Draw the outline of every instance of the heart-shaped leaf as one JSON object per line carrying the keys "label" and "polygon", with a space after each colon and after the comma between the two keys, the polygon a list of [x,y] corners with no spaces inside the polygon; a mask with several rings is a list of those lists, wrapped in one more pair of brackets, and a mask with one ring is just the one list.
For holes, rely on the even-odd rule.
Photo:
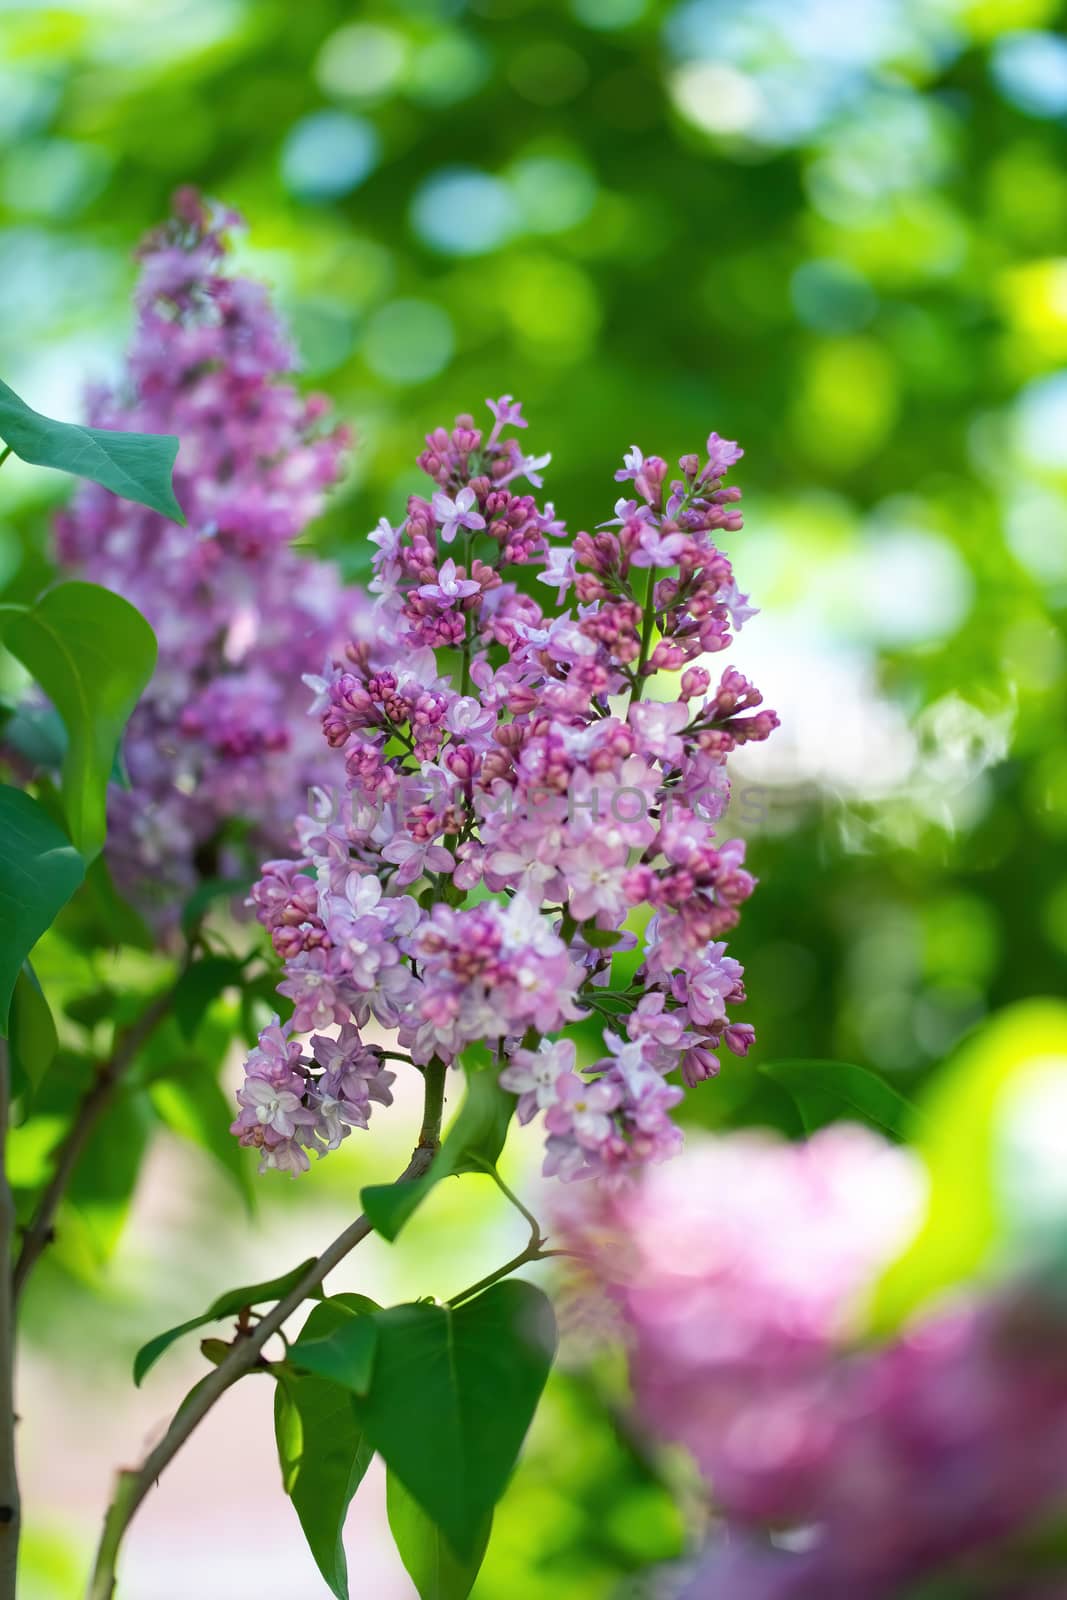
{"label": "heart-shaped leaf", "polygon": [[34,410],[4,383],[0,382],[0,436],[16,455],[29,464],[54,468],[91,480],[125,498],[144,505],[182,524],[185,519],[173,492],[172,475],[180,441],[171,435],[154,435],[95,428],[56,421]]}
{"label": "heart-shaped leaf", "polygon": [[136,609],[119,596],[94,584],[68,581],[45,593],[32,607],[0,607],[3,643],[27,667],[61,714],[69,740],[62,766],[62,800],[72,841],[89,860],[99,852],[106,835],[106,792],[124,727],[155,666],[156,642],[152,629]]}
{"label": "heart-shaped leaf", "polygon": [[4,724],[4,743],[33,767],[59,771],[68,745],[66,729],[62,719],[53,706],[30,701],[14,707]]}
{"label": "heart-shaped leaf", "polygon": [[899,1140],[904,1139],[917,1118],[914,1108],[898,1091],[874,1073],[853,1064],[826,1060],[797,1059],[763,1063],[759,1070],[789,1091],[796,1105],[806,1133],[810,1134],[831,1122],[846,1117],[856,1118]]}
{"label": "heart-shaped leaf", "polygon": [[504,1491],[544,1387],[555,1349],[555,1323],[549,1301],[536,1287],[517,1279],[499,1282],[457,1308],[425,1303],[399,1306],[374,1314],[377,1340],[369,1392],[354,1401],[369,1440],[461,1559],[472,1559],[485,1530],[485,1519]]}
{"label": "heart-shaped leaf", "polygon": [[487,1513],[471,1556],[462,1559],[456,1555],[440,1530],[429,1518],[394,1473],[388,1471],[386,1489],[387,1516],[398,1552],[421,1600],[466,1600],[482,1564],[492,1528],[492,1512]]}
{"label": "heart-shaped leaf", "polygon": [[128,945],[139,950],[152,951],[156,946],[155,939],[139,912],[118,892],[105,858],[102,854],[96,858],[87,870],[85,893],[80,899],[85,901],[86,919],[92,918],[95,937],[91,940],[93,944]]}
{"label": "heart-shaped leaf", "polygon": [[25,958],[84,878],[85,862],[62,832],[33,798],[10,786],[0,785],[0,921],[4,930],[0,948],[0,1033],[6,1034],[12,993]]}
{"label": "heart-shaped leaf", "polygon": [[492,1170],[502,1150],[517,1098],[500,1086],[495,1060],[491,1065],[468,1070],[466,1095],[453,1124],[425,1176],[402,1183],[367,1187],[361,1193],[361,1201],[366,1215],[377,1232],[390,1241],[395,1241],[402,1228],[435,1185],[445,1177],[470,1172]]}
{"label": "heart-shaped leaf", "polygon": [[101,1269],[112,1259],[126,1224],[141,1172],[153,1122],[151,1110],[142,1092],[120,1093],[89,1136],[69,1183],[55,1228],[51,1257],[88,1282],[98,1281]]}
{"label": "heart-shaped leaf", "polygon": [[210,955],[191,964],[181,976],[174,990],[174,1013],[179,1029],[188,1041],[194,1037],[210,1005],[227,988],[241,984],[244,969],[242,963],[234,958]]}
{"label": "heart-shaped leaf", "polygon": [[328,1379],[357,1394],[365,1395],[370,1388],[376,1342],[376,1326],[371,1316],[352,1316],[341,1322],[325,1337],[308,1338],[306,1329],[292,1351],[291,1360],[298,1368]]}
{"label": "heart-shaped leaf", "polygon": [[10,1035],[12,1064],[33,1089],[37,1088],[55,1058],[58,1048],[58,1036],[52,1012],[28,961],[18,976],[12,999],[10,1023]]}
{"label": "heart-shaped leaf", "polygon": [[[203,1040],[196,1054],[188,1047],[175,1051],[168,1062],[168,1070],[151,1079],[148,1092],[155,1111],[173,1132],[197,1145],[211,1156],[236,1186],[250,1212],[254,1210],[258,1190],[252,1181],[248,1160],[249,1154],[228,1131],[233,1113],[231,1098],[217,1082],[220,1062],[215,1049],[205,1050]],[[150,1063],[162,1053],[173,1034],[165,1030],[149,1053]],[[229,1041],[229,1030],[219,1028],[224,1053]]]}
{"label": "heart-shaped leaf", "polygon": [[232,1289],[219,1296],[205,1312],[156,1336],[139,1350],[135,1358],[133,1371],[135,1384],[139,1385],[150,1369],[167,1349],[182,1336],[198,1328],[264,1302],[281,1300],[295,1287],[317,1258],[310,1258],[282,1276],[256,1285]]}
{"label": "heart-shaped leaf", "polygon": [[[338,1600],[348,1600],[348,1577],[342,1534],[348,1507],[374,1453],[357,1419],[351,1392],[326,1378],[287,1370],[279,1380],[275,1398],[275,1430],[285,1492],[290,1496],[318,1569]],[[293,1352],[329,1343],[330,1337],[349,1326],[369,1321],[363,1313],[376,1308],[373,1302],[356,1295],[343,1295],[323,1301],[312,1310]]]}

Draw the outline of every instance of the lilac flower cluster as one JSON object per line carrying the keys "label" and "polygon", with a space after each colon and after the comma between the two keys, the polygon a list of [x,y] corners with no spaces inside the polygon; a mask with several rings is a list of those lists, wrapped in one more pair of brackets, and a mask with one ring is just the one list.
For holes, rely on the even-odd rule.
{"label": "lilac flower cluster", "polygon": [[[526,456],[510,430],[527,424],[510,395],[494,403],[487,432],[467,416],[430,434],[419,461],[433,488],[409,501],[403,524],[374,530],[376,625],[314,686],[325,738],[344,762],[344,802],[324,795],[319,815],[300,820],[300,859],[268,862],[252,898],[286,968],[281,991],[295,1002],[291,1032],[374,1023],[396,1034],[397,1050],[417,1067],[454,1062],[475,1042],[493,1046],[523,1122],[544,1113],[547,1171],[569,1178],[614,1172],[673,1153],[681,1140],[670,1114],[684,1089],[718,1072],[720,1046],[744,1055],[753,1035],[728,1009],[744,999],[743,973],[722,942],[753,886],[739,841],[717,841],[712,825],[727,805],[726,757],[742,741],[766,738],[778,721],[741,673],[728,667],[715,685],[704,657],[724,651],[751,611],[715,538],[740,529],[739,492],[722,481],[742,452],[712,433],[704,460],[688,455],[670,482],[666,461],[632,450],[617,477],[631,486],[607,524],[570,540],[552,505],[541,506],[520,480],[537,490],[548,456]],[[248,1087],[234,1131],[263,1150],[263,1165],[301,1170],[331,1143],[320,1123],[266,1112]],[[603,1027],[603,1054],[580,1070],[570,1026],[595,1015]],[[300,1104],[319,1115],[321,1088],[314,1061],[302,1057],[296,1071],[312,1075]],[[675,674],[664,700],[649,697],[660,674]],[[549,612],[532,595],[537,582],[553,592]],[[258,1053],[249,1064],[250,1084],[266,1070]]]}
{"label": "lilac flower cluster", "polygon": [[310,1041],[314,1078],[299,1046],[276,1021],[262,1031],[258,1044],[247,1062],[247,1080],[237,1095],[241,1109],[236,1125],[242,1131],[270,1128],[292,1142],[301,1130],[309,1130],[323,1150],[336,1148],[352,1126],[367,1128],[372,1101],[388,1105],[393,1101],[390,1087],[396,1075],[384,1068],[382,1051],[364,1046],[354,1025],[344,1024],[336,1037],[316,1035]]}
{"label": "lilac flower cluster", "polygon": [[286,378],[296,360],[265,287],[223,270],[228,234],[240,221],[185,189],[176,195],[173,218],[143,242],[136,300],[139,316],[123,385],[91,395],[91,423],[179,435],[181,442],[174,482],[187,527],[86,483],[56,524],[58,561],[129,599],[150,620],[159,641],[158,669],[130,724],[123,753],[131,787],[111,793],[109,856],[123,884],[145,908],[171,915],[202,869],[210,876],[227,868],[218,856],[219,834],[230,817],[252,823],[254,860],[289,843],[294,806],[324,769],[319,743],[307,730],[300,673],[315,670],[350,637],[359,602],[333,566],[297,555],[291,544],[322,509],[325,491],[338,480],[348,434],[328,421],[324,397],[302,397]]}
{"label": "lilac flower cluster", "polygon": [[1032,1281],[963,1295],[923,1316],[887,1344],[863,1347],[854,1338],[863,1298],[911,1234],[921,1214],[923,1183],[915,1158],[858,1127],[837,1125],[794,1147],[747,1133],[705,1142],[670,1169],[647,1174],[643,1184],[587,1195],[584,1207],[568,1206],[563,1231],[616,1305],[629,1341],[634,1394],[642,1419],[656,1435],[689,1448],[726,1523],[683,1592],[700,1600],[883,1600],[943,1571],[986,1570],[990,1550],[1009,1563],[1003,1595],[1028,1593],[1010,1565],[1012,1545],[1067,1495],[1067,1304]]}

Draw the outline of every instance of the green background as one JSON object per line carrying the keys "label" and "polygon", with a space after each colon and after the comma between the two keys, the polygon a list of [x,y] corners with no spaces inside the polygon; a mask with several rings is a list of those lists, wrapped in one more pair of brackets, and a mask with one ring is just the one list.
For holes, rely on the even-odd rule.
{"label": "green background", "polygon": [[[545,490],[573,530],[612,515],[615,465],[631,442],[674,459],[714,430],[743,442],[747,530],[729,545],[741,584],[762,608],[728,658],[753,673],[786,722],[775,741],[745,754],[734,812],[762,883],[731,946],[746,966],[757,1053],[688,1101],[693,1117],[786,1116],[750,1070],[759,1057],[836,1057],[875,1067],[907,1089],[982,1015],[1019,996],[1062,991],[1067,939],[1067,771],[1063,621],[1067,587],[1067,57],[1063,7],[1049,0],[572,0],[571,4],[342,5],[245,0],[98,1],[78,7],[5,8],[0,14],[0,373],[38,408],[74,417],[85,381],[115,372],[129,327],[134,244],[188,181],[246,214],[240,264],[273,282],[295,330],[309,383],[326,390],[360,439],[345,486],[310,539],[356,576],[366,570],[365,530],[402,509],[423,432],[503,391],[524,398],[530,448],[554,452]],[[663,1501],[593,1426],[570,1414],[559,1437],[584,1440],[581,1490],[553,1444],[527,1514],[558,1530],[611,1474],[628,1474],[648,1521],[593,1505],[545,1592],[592,1595],[665,1538]],[[0,502],[0,580],[19,599],[40,586],[51,485],[9,463]],[[539,1593],[518,1520],[502,1544],[520,1568],[486,1567],[485,1593]],[[553,1405],[580,1413],[589,1397],[559,1388]]]}

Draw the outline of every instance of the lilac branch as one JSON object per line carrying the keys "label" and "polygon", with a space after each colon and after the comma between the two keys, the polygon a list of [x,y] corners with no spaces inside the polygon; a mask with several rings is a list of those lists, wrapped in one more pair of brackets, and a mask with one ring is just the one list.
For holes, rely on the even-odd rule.
{"label": "lilac branch", "polygon": [[[55,1218],[83,1152],[102,1117],[112,1104],[126,1074],[140,1050],[171,1008],[173,995],[169,989],[153,1001],[136,1021],[122,1034],[110,1059],[100,1065],[76,1112],[68,1133],[57,1150],[52,1176],[25,1231],[12,1276],[13,1302],[17,1302],[32,1270],[54,1236]],[[5,1281],[10,1272],[5,1268]]]}
{"label": "lilac branch", "polygon": [[6,1144],[10,1098],[9,1050],[7,1040],[0,1038],[0,1600],[15,1600],[18,1547],[20,1528],[20,1502],[15,1444],[14,1376],[15,1342],[11,1271],[15,1219],[14,1204],[6,1170]]}
{"label": "lilac branch", "polygon": [[[220,1398],[242,1377],[258,1366],[263,1348],[304,1301],[318,1289],[328,1274],[374,1230],[366,1217],[362,1215],[350,1224],[310,1267],[290,1293],[246,1333],[241,1333],[219,1365],[196,1385],[176,1413],[164,1437],[136,1468],[121,1470],[105,1519],[88,1592],[88,1600],[111,1600],[115,1589],[118,1558],[126,1531],[148,1492]],[[425,1175],[439,1146],[445,1065],[434,1061],[426,1068],[424,1112],[418,1143],[406,1168],[395,1181],[399,1184]]]}

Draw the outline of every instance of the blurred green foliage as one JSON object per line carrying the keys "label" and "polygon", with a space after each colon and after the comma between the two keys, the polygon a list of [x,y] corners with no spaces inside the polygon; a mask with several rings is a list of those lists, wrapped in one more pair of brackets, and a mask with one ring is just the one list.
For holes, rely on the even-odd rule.
{"label": "blurred green foliage", "polygon": [[[756,752],[734,808],[763,883],[738,936],[762,1050],[770,1056],[844,1057],[908,1075],[920,1072],[991,1006],[1060,984],[1067,944],[1067,760],[1062,753],[1064,601],[1067,595],[1067,181],[1061,160],[1067,104],[1067,45],[1056,0],[587,0],[453,4],[167,0],[145,29],[138,4],[9,8],[0,46],[0,269],[5,295],[0,368],[36,402],[73,415],[86,380],[114,370],[129,319],[130,251],[180,182],[195,182],[249,218],[248,264],[279,286],[309,374],[359,430],[349,483],[313,539],[358,573],[366,561],[365,529],[402,508],[422,432],[495,392],[523,394],[535,447],[554,450],[548,491],[575,528],[610,513],[613,466],[630,441],[675,457],[714,428],[743,439],[750,528],[731,553],[764,611],[735,651],[786,715],[778,754]],[[37,587],[46,535],[31,483],[14,474],[24,505],[0,534],[0,571],[15,594]]]}
{"label": "blurred green foliage", "polygon": [[[794,1106],[753,1064],[783,1058],[845,1059],[883,1071],[907,1091],[983,1015],[1023,996],[1062,991],[1067,945],[1067,772],[1063,622],[1067,599],[1067,45],[1060,0],[496,0],[350,5],[324,0],[161,0],[150,17],[135,0],[7,7],[0,39],[0,370],[35,406],[73,418],[86,380],[114,372],[129,322],[133,246],[186,181],[242,209],[251,224],[241,261],[279,287],[311,383],[326,390],[360,436],[347,484],[312,540],[357,576],[367,563],[363,534],[420,482],[412,463],[425,430],[504,391],[525,399],[532,448],[554,451],[547,491],[575,529],[610,515],[619,454],[633,441],[674,459],[714,429],[743,441],[748,527],[730,551],[762,611],[731,654],[784,713],[784,729],[743,763],[729,820],[746,834],[760,884],[732,946],[745,965],[758,1053],[688,1101],[706,1121],[765,1120],[799,1132]],[[603,1410],[560,1379],[541,1435],[501,1511],[478,1593],[601,1595],[644,1559],[674,1554],[682,1540],[655,1474],[602,1440]],[[47,569],[47,511],[40,483],[8,464],[0,545],[2,598],[31,599]],[[542,1530],[535,1572],[527,1530]]]}
{"label": "blurred green foliage", "polygon": [[871,1306],[870,1324],[875,1334],[889,1334],[948,1290],[992,1268],[1004,1272],[1044,1271],[1057,1283],[1061,1278],[1067,1232],[1067,1191],[1056,1127],[1067,1092],[1067,1007],[1060,1001],[1031,1001],[1012,1006],[978,1029],[937,1075],[923,1100],[923,1120],[915,1119],[912,1135],[929,1177],[924,1223],[907,1249],[887,1268]]}

